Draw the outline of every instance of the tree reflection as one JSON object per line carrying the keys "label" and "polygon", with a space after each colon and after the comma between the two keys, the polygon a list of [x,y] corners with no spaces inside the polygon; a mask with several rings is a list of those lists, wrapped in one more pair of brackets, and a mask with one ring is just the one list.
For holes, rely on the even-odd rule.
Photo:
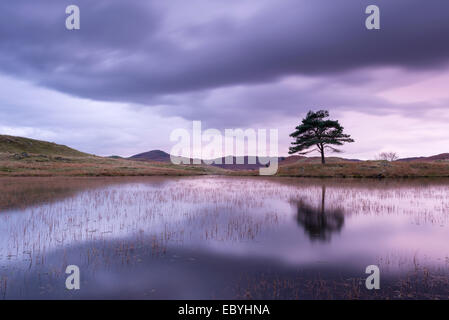
{"label": "tree reflection", "polygon": [[304,230],[312,241],[330,241],[332,233],[340,232],[344,224],[344,212],[342,208],[326,209],[325,200],[326,202],[326,186],[322,185],[322,190],[321,205],[317,208],[306,203],[305,201],[301,200],[296,203],[297,207],[297,222]]}

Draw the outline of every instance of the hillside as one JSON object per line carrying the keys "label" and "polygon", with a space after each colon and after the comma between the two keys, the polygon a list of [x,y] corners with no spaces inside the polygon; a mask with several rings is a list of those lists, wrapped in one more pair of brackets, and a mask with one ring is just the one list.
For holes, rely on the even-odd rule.
{"label": "hillside", "polygon": [[163,162],[169,162],[170,160],[170,155],[167,153],[163,151],[159,150],[153,150],[151,151],[131,156],[129,159],[136,160],[152,161]]}
{"label": "hillside", "polygon": [[78,157],[85,157],[89,156],[88,154],[81,152],[63,145],[37,140],[27,138],[10,136],[6,135],[0,135],[0,153],[5,153],[22,155],[31,154],[36,155],[55,156]]}
{"label": "hillside", "polygon": [[449,153],[442,153],[444,154],[440,154],[428,157],[419,157],[405,158],[397,160],[397,161],[404,162],[420,162],[439,161],[449,161]]}
{"label": "hillside", "polygon": [[[174,165],[170,162],[144,161],[138,161],[130,159],[125,159],[117,156],[107,157],[100,157],[83,153],[63,145],[26,138],[0,135],[0,177],[12,176],[17,177],[21,176],[25,177],[36,176],[131,176],[166,175],[177,176],[188,175],[221,174],[225,172],[224,170],[203,165],[197,166],[191,166],[187,165],[179,166]],[[153,152],[152,155],[158,155]],[[156,157],[152,159],[161,159]]]}

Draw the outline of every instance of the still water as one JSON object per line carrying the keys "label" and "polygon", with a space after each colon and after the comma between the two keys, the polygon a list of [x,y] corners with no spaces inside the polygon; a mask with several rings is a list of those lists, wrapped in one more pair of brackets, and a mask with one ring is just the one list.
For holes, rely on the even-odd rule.
{"label": "still water", "polygon": [[[210,299],[233,298],[249,299],[408,298],[449,298],[449,180],[356,180],[272,178],[250,177],[216,177],[166,178],[26,178],[0,179],[0,299],[103,299]],[[377,265],[381,273],[381,290],[370,291],[365,288],[365,270],[368,265]],[[67,264],[79,266],[81,275],[81,290],[70,291],[65,288]]]}

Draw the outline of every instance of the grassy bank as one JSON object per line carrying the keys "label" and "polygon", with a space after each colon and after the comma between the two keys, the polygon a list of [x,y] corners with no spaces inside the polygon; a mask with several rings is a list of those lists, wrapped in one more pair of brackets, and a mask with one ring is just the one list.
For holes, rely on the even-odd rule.
{"label": "grassy bank", "polygon": [[35,176],[39,176],[43,177],[48,176],[157,176],[170,175],[174,176],[189,175],[219,174],[225,170],[207,166],[177,166],[170,163],[147,162],[89,156],[78,157],[56,156],[57,155],[50,156],[39,154],[31,154],[23,155],[4,153],[0,154],[0,176],[14,176],[18,177]]}
{"label": "grassy bank", "polygon": [[[398,162],[376,161],[362,161],[356,162],[350,161],[346,161],[331,162],[324,165],[320,163],[304,161],[283,165],[281,162],[276,176],[281,177],[325,178],[416,178],[439,177],[449,177],[449,162],[445,161],[439,162]],[[233,171],[227,173],[230,175],[258,175],[258,171]]]}
{"label": "grassy bank", "polygon": [[[218,175],[247,176],[259,175],[258,170],[249,171],[235,170],[227,170],[205,165],[174,165],[170,163],[138,161],[90,156],[77,157],[36,154],[23,155],[10,153],[0,153],[0,176],[128,176],[160,176],[205,175],[209,174]],[[449,177],[449,162],[397,162],[375,161],[349,162],[332,162],[324,165],[302,161],[279,166],[277,176],[300,177],[359,178],[388,178],[411,177]]]}
{"label": "grassy bank", "polygon": [[326,177],[349,178],[388,178],[411,177],[449,177],[449,162],[398,162],[376,161],[362,161],[358,162],[347,162],[331,163],[327,164],[299,163],[283,166],[281,166],[278,172],[278,176],[307,177]]}

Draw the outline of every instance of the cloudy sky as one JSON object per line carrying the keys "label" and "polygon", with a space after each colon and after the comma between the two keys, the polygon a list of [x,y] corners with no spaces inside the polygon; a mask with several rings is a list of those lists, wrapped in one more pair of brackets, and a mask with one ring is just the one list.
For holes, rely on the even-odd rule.
{"label": "cloudy sky", "polygon": [[[328,109],[357,142],[344,147],[345,157],[372,158],[381,151],[397,151],[400,156],[432,155],[449,151],[449,2],[445,0],[369,0],[188,0],[143,1],[139,0],[1,0],[0,5],[0,134],[10,134],[58,142],[93,154],[126,156],[154,149],[170,150],[174,144],[169,141],[170,131],[179,128],[191,128],[193,120],[201,120],[204,128],[269,128],[279,129],[280,154],[286,154],[291,141],[289,135],[308,110]],[[365,8],[376,3],[381,9],[381,30],[365,29]],[[81,30],[70,31],[65,28],[66,6],[77,4],[81,11]]]}

